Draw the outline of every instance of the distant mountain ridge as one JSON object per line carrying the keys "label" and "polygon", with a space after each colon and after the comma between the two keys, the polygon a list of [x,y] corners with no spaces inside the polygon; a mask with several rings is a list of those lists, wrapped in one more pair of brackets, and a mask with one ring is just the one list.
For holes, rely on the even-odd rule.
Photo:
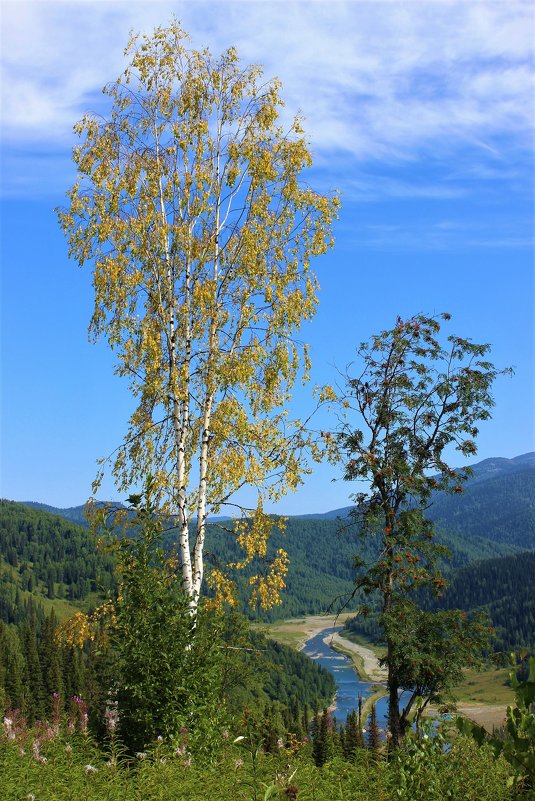
{"label": "distant mountain ridge", "polygon": [[[456,569],[478,560],[515,555],[522,549],[535,549],[535,454],[531,453],[512,459],[487,459],[474,466],[474,477],[468,481],[462,494],[435,496],[429,515],[436,521],[437,539],[450,547],[452,558],[447,569]],[[354,584],[353,557],[358,554],[367,561],[374,560],[377,544],[373,538],[362,539],[354,526],[344,526],[343,521],[351,506],[320,514],[289,516],[285,533],[275,531],[270,540],[270,553],[281,547],[288,552],[290,565],[281,605],[267,615],[271,619],[324,612],[336,597],[348,597]],[[14,535],[5,544],[4,558],[8,557],[11,567],[4,566],[4,576],[14,588],[25,589],[30,577],[32,559],[24,532],[27,525],[21,508],[20,534]],[[63,575],[62,558],[55,560],[50,553],[47,573],[33,577],[41,592],[46,592],[45,580],[50,586],[49,595],[59,593],[76,597],[86,582]],[[207,532],[208,560],[223,563],[236,562],[239,558],[235,537],[213,520]],[[48,517],[51,513],[68,520],[70,525],[84,525],[84,533],[75,534],[82,543],[88,535],[83,506],[60,509],[30,501],[28,511]],[[176,532],[170,529],[165,536],[166,546],[172,547],[176,539]],[[29,563],[28,568],[15,566],[24,558]],[[245,585],[242,596],[245,609],[248,591]],[[44,529],[49,530],[53,522],[42,520]],[[71,589],[67,582],[73,580],[77,586]]]}
{"label": "distant mountain ridge", "polygon": [[[465,489],[481,482],[498,477],[510,476],[516,473],[526,471],[535,475],[535,452],[529,452],[512,458],[498,457],[491,457],[470,466],[474,474],[465,484]],[[87,525],[84,513],[85,505],[63,508],[59,508],[43,503],[32,501],[22,501],[24,505],[56,514],[83,525]],[[349,505],[325,512],[300,514],[290,516],[298,519],[326,519],[331,520],[347,517],[353,506]],[[124,506],[119,501],[104,501],[99,504],[105,506],[110,504],[119,508]],[[209,517],[209,522],[215,522],[232,519],[227,516]],[[535,505],[535,493],[533,499]]]}
{"label": "distant mountain ridge", "polygon": [[[535,472],[535,452],[531,452],[509,459],[502,457],[491,457],[474,464],[470,466],[473,471],[474,475],[466,482],[465,487],[471,486],[479,482],[506,475],[511,475],[518,472],[522,472],[526,470]],[[309,513],[295,516],[300,518],[321,519],[330,519],[343,518],[347,517],[353,506],[349,505],[344,507],[339,508],[322,513]]]}

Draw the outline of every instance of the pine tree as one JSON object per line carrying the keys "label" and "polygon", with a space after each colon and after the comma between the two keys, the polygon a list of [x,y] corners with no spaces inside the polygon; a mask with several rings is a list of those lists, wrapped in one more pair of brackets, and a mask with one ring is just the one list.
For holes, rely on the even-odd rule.
{"label": "pine tree", "polygon": [[369,749],[374,753],[378,753],[381,741],[380,738],[380,730],[377,722],[376,705],[372,704],[371,712],[368,724],[368,733],[367,744]]}
{"label": "pine tree", "polygon": [[25,697],[23,687],[23,674],[25,667],[25,662],[20,643],[16,630],[0,621],[0,694],[4,709],[23,708]]}
{"label": "pine tree", "polygon": [[61,650],[55,639],[55,633],[58,621],[53,610],[45,621],[42,628],[38,646],[39,657],[42,673],[46,715],[49,716],[52,711],[52,702],[53,694],[56,693],[63,698],[63,683]]}
{"label": "pine tree", "polygon": [[315,763],[319,768],[327,762],[331,755],[332,748],[331,725],[330,714],[325,707],[321,716],[316,716],[315,721],[313,739],[313,756]]}
{"label": "pine tree", "polygon": [[30,722],[45,718],[46,714],[45,692],[42,672],[37,643],[35,614],[31,613],[30,618],[23,623],[21,630],[21,639],[24,662],[23,680],[25,691],[24,711]]}

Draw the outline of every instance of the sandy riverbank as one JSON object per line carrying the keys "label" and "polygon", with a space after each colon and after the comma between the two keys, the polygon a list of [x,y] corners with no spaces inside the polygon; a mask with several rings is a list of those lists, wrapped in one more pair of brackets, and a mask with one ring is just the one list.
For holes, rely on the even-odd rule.
{"label": "sandy riverbank", "polygon": [[342,613],[338,615],[306,616],[302,618],[290,619],[270,624],[268,628],[269,636],[286,644],[292,645],[298,650],[302,650],[306,642],[311,638],[320,633],[325,629],[337,626],[343,626],[347,618],[354,616],[354,613]]}
{"label": "sandy riverbank", "polygon": [[[269,635],[275,639],[301,650],[307,641],[326,629],[336,627],[341,629],[348,618],[354,616],[354,613],[341,613],[340,615],[308,616],[301,618],[280,621],[269,626]],[[380,667],[377,658],[371,649],[341,637],[339,632],[325,636],[324,642],[340,652],[344,652],[352,658],[356,669],[362,679],[372,682],[383,683],[386,678],[386,670]]]}
{"label": "sandy riverbank", "polygon": [[385,683],[387,676],[386,668],[380,666],[378,659],[372,650],[362,645],[353,642],[343,637],[337,632],[332,635],[328,635],[324,638],[324,642],[333,648],[352,657],[357,657],[353,659],[356,669],[362,679],[367,680],[373,683]]}
{"label": "sandy riverbank", "polygon": [[[277,622],[269,626],[269,636],[286,644],[291,645],[299,650],[303,648],[307,640],[327,629],[336,626],[342,627],[348,617],[352,617],[355,613],[342,613],[341,615],[309,616]],[[334,635],[326,635],[324,641],[335,649],[345,653],[353,658],[355,668],[363,680],[383,684],[386,680],[386,670],[380,667],[376,656],[373,651],[365,646],[352,642],[342,637],[337,631]],[[459,713],[487,728],[490,732],[493,726],[500,726],[505,716],[506,704],[493,704],[466,702],[460,701],[457,706]]]}

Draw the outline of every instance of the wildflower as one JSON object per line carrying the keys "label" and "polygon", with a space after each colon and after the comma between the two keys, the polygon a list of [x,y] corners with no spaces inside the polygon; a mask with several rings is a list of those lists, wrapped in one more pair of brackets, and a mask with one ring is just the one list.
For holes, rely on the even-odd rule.
{"label": "wildflower", "polygon": [[187,734],[189,730],[188,729],[187,727],[181,727],[180,730],[180,734]]}
{"label": "wildflower", "polygon": [[186,751],[186,746],[184,745],[180,745],[175,751],[175,755],[177,756],[181,756],[185,755]]}
{"label": "wildflower", "polygon": [[106,727],[107,730],[110,735],[114,733],[116,729],[118,722],[118,713],[116,709],[111,708],[107,708],[104,715]]}
{"label": "wildflower", "polygon": [[238,769],[243,766],[244,762],[243,759],[240,758],[236,760],[235,761],[234,765],[235,769]]}
{"label": "wildflower", "polygon": [[28,793],[27,797],[27,801],[35,801],[35,795],[32,793]]}
{"label": "wildflower", "polygon": [[6,716],[3,720],[4,725],[7,737],[10,741],[16,739],[16,735],[12,719]]}
{"label": "wildflower", "polygon": [[141,760],[145,759],[147,755],[146,752],[137,752],[136,755],[137,758]]}
{"label": "wildflower", "polygon": [[183,763],[185,767],[191,767],[192,761],[191,757],[188,757]]}
{"label": "wildflower", "polygon": [[72,746],[69,744],[67,744],[64,749],[65,753],[70,754],[72,753]]}
{"label": "wildflower", "polygon": [[80,716],[80,729],[81,733],[86,734],[87,734],[88,724],[88,716],[86,712],[82,712]]}
{"label": "wildflower", "polygon": [[97,772],[97,768],[90,764],[86,764],[88,765],[85,765],[84,769],[87,774],[92,774]]}
{"label": "wildflower", "polygon": [[277,741],[277,746],[280,750],[281,749],[284,747],[284,742],[282,738],[278,738]]}
{"label": "wildflower", "polygon": [[224,729],[222,733],[222,737],[224,740],[228,740],[230,735],[228,729]]}

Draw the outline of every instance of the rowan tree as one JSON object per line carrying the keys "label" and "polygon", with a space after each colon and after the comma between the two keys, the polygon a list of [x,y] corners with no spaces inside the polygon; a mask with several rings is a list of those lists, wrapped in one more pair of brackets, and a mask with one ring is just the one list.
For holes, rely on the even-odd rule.
{"label": "rowan tree", "polygon": [[[438,596],[446,583],[436,563],[447,555],[447,549],[435,543],[432,523],[425,516],[433,492],[461,493],[470,468],[453,469],[448,462],[453,448],[465,456],[475,456],[479,421],[488,420],[493,402],[490,390],[498,372],[486,357],[490,346],[452,335],[444,338],[440,325],[451,317],[446,313],[436,317],[417,315],[405,321],[398,318],[395,327],[372,337],[359,347],[360,373],[346,376],[346,387],[337,394],[329,387],[322,394],[337,403],[340,424],[334,437],[327,434],[334,458],[344,460],[344,479],[361,482],[364,489],[353,496],[355,501],[354,518],[363,534],[377,537],[379,558],[367,565],[357,560],[360,575],[354,589],[379,600],[380,621],[385,639],[389,697],[389,725],[393,747],[400,744],[416,696],[410,694],[402,710],[399,689],[412,687],[429,699],[437,689],[430,675],[426,683],[424,673],[447,658],[441,644],[448,629],[463,644],[462,655],[474,656],[466,642],[480,635],[479,629],[471,631],[472,623],[451,613],[449,620],[426,621],[406,597],[413,590],[430,586]],[[440,690],[446,686],[436,676]],[[370,611],[365,604],[360,613]]]}
{"label": "rowan tree", "polygon": [[[92,264],[95,301],[89,334],[94,338],[105,337],[117,356],[117,374],[126,377],[137,404],[121,446],[107,459],[119,489],[130,491],[152,475],[159,510],[177,515],[183,588],[195,610],[203,584],[207,512],[216,513],[246,484],[259,492],[253,524],[237,525],[236,535],[245,552],[244,562],[265,553],[271,523],[261,511],[266,496],[273,501],[298,485],[305,466],[302,449],[306,439],[300,421],[287,418],[287,403],[296,378],[308,375],[307,349],[295,339],[301,323],[315,314],[317,282],[310,268],[311,257],[325,253],[332,244],[331,225],[339,201],[317,193],[302,182],[302,173],[312,162],[299,118],[283,127],[279,117],[282,102],[278,80],[265,81],[259,66],[242,66],[233,47],[216,59],[208,50],[191,50],[185,33],[176,21],[167,28],[157,28],[152,36],[132,37],[126,51],[131,60],[123,75],[103,89],[112,106],[107,119],[87,115],[74,127],[82,142],[73,150],[79,178],[69,193],[70,207],[59,211],[60,223],[70,242],[70,254],[81,264]],[[267,574],[253,581],[258,600],[266,606],[276,601],[286,567],[286,554],[280,550]],[[221,571],[211,574],[216,588],[229,597],[230,586]],[[96,492],[102,478],[102,470],[93,485]]]}

